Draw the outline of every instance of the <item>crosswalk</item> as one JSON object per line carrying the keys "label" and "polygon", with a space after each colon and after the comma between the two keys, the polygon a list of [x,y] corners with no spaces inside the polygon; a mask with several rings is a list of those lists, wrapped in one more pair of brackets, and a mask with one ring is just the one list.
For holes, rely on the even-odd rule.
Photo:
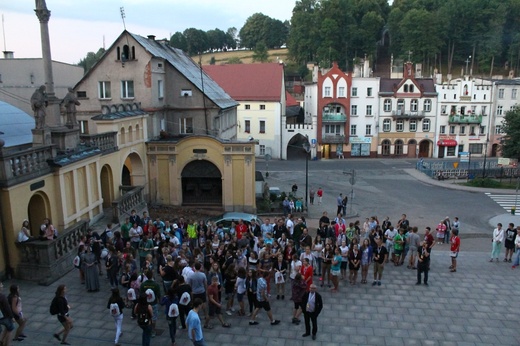
{"label": "crosswalk", "polygon": [[484,193],[503,208],[509,213],[511,212],[512,207],[516,205],[516,209],[520,212],[520,196],[517,197],[516,195],[512,194],[500,194]]}

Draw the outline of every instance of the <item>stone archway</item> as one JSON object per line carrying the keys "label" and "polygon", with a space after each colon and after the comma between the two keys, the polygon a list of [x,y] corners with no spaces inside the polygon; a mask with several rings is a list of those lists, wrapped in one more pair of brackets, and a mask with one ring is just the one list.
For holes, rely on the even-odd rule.
{"label": "stone archway", "polygon": [[101,194],[103,199],[103,208],[110,208],[113,200],[113,176],[112,171],[109,165],[104,165],[101,170],[100,175],[101,190]]}
{"label": "stone archway", "polygon": [[419,153],[418,157],[430,157],[430,146],[431,142],[427,140],[424,140],[420,142],[419,147]]}
{"label": "stone archway", "polygon": [[50,218],[51,213],[49,200],[47,195],[42,192],[36,192],[31,198],[28,205],[27,212],[31,233],[32,236],[37,237],[39,236],[40,226],[45,218]]}
{"label": "stone archway", "polygon": [[305,156],[306,154],[305,150],[303,146],[307,141],[307,137],[299,133],[295,135],[290,139],[286,149],[287,151],[287,160],[305,160]]}
{"label": "stone archway", "polygon": [[495,157],[499,154],[498,153],[500,150],[499,144],[495,143],[492,146],[491,155],[489,156],[494,157]]}
{"label": "stone archway", "polygon": [[408,142],[408,148],[407,157],[410,158],[415,158],[417,154],[416,152],[417,148],[417,141],[414,139],[410,139]]}
{"label": "stone archway", "polygon": [[181,172],[182,186],[182,205],[222,205],[222,175],[218,167],[209,161],[205,160],[196,160],[188,163]]}
{"label": "stone archway", "polygon": [[140,157],[137,153],[133,152],[128,155],[124,163],[122,168],[121,183],[124,186],[144,186],[146,183],[146,179],[143,162]]}

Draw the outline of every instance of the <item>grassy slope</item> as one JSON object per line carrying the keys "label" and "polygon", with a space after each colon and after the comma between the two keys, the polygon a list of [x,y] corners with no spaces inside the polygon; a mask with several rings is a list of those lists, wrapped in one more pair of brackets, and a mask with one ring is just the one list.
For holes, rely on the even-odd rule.
{"label": "grassy slope", "polygon": [[[229,59],[234,57],[238,57],[243,63],[254,63],[252,58],[254,53],[252,50],[235,50],[233,51],[223,52],[219,52],[207,53],[202,55],[202,65],[209,65],[212,57],[215,57],[217,65],[226,64]],[[287,61],[288,49],[276,49],[272,50],[269,50],[269,62],[276,62],[278,57],[279,58],[284,61]],[[194,56],[192,57],[197,63],[199,60],[199,56]]]}

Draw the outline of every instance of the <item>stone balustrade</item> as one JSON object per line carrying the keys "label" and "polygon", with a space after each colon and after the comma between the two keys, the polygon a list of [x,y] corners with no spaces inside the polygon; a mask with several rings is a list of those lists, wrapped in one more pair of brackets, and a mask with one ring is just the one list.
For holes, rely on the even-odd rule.
{"label": "stone balustrade", "polygon": [[0,151],[0,187],[6,187],[15,185],[46,174],[51,172],[51,168],[47,160],[52,160],[54,147],[52,144],[47,146],[40,146],[20,151]]}
{"label": "stone balustrade", "polygon": [[117,143],[117,132],[105,132],[107,133],[93,134],[84,134],[80,135],[80,139],[85,145],[99,148],[103,154],[111,153],[118,150]]}
{"label": "stone balustrade", "polygon": [[75,224],[60,232],[57,238],[51,241],[39,240],[21,243],[16,243],[20,259],[19,263],[16,269],[16,278],[36,282],[41,285],[49,285],[62,277],[73,268],[73,260],[76,255],[80,241],[81,236],[87,234],[89,224],[89,220],[83,220]]}
{"label": "stone balustrade", "polygon": [[131,210],[134,209],[138,210],[144,207],[146,204],[144,196],[144,186],[137,186],[120,197],[112,202],[113,219],[112,222],[117,223],[121,223],[126,215],[130,215]]}

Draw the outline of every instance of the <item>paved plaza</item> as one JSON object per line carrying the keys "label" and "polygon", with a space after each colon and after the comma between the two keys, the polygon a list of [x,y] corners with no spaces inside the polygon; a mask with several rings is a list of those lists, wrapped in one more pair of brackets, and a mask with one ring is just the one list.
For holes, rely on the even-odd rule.
{"label": "paved plaza", "polygon": [[[279,325],[271,327],[265,313],[261,312],[256,320],[261,324],[250,327],[247,317],[223,315],[232,328],[222,328],[217,322],[212,330],[204,330],[204,337],[209,345],[520,345],[519,321],[520,301],[516,296],[520,282],[520,269],[512,270],[509,263],[489,263],[492,227],[496,222],[520,224],[520,217],[506,214],[498,214],[489,220],[488,236],[464,234],[456,273],[449,272],[450,259],[447,245],[436,245],[432,253],[429,286],[416,286],[416,271],[410,270],[405,266],[395,267],[391,263],[386,265],[381,286],[371,286],[372,267],[369,272],[369,284],[352,286],[341,280],[338,293],[331,293],[327,285],[320,287],[319,277],[313,277],[324,300],[324,308],[318,320],[319,328],[316,341],[301,336],[304,332],[303,322],[298,326],[291,323],[293,303],[290,299],[290,286],[286,287],[285,300],[276,300],[275,294],[271,299],[274,317],[282,321]],[[101,279],[101,292],[88,293],[80,283],[77,270],[74,269],[62,279],[47,287],[27,282],[5,281],[4,293],[13,282],[20,285],[24,313],[29,319],[26,329],[27,339],[19,344],[26,345],[39,345],[60,344],[52,336],[60,327],[56,317],[49,314],[49,305],[57,286],[62,283],[68,286],[68,297],[75,326],[67,340],[73,345],[113,345],[115,330],[113,321],[106,306],[110,293],[109,280]],[[129,311],[125,310],[123,325],[122,345],[141,345],[141,331],[135,320],[131,320]],[[160,334],[152,340],[152,345],[170,345],[166,321],[162,308],[157,326]],[[178,330],[177,345],[191,345],[184,330]],[[309,223],[312,227],[316,224],[319,212],[315,209]],[[324,210],[335,211],[334,205],[323,205]]]}

